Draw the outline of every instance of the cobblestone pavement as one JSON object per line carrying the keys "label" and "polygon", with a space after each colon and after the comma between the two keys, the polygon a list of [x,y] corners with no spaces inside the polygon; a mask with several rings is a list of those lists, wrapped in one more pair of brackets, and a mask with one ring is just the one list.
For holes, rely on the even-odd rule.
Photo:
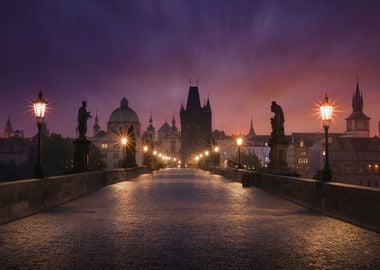
{"label": "cobblestone pavement", "polygon": [[0,269],[216,269],[376,269],[380,269],[380,234],[327,217],[318,215],[292,203],[255,188],[243,189],[239,183],[231,182],[221,177],[200,171],[167,169],[151,175],[144,175],[134,180],[108,186],[91,194],[54,209],[24,219],[0,226]]}

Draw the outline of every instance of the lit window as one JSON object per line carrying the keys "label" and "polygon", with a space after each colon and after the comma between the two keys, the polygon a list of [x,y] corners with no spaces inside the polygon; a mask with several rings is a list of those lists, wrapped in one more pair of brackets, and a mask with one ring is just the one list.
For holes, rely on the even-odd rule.
{"label": "lit window", "polygon": [[101,144],[101,148],[104,149],[108,148],[108,145],[104,143],[105,144]]}

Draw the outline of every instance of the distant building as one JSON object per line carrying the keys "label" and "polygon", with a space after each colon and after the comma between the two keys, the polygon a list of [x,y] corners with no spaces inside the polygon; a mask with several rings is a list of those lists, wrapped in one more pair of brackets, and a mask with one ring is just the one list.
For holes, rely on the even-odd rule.
{"label": "distant building", "polygon": [[0,135],[0,163],[6,164],[9,162],[14,162],[14,164],[18,166],[28,161],[31,149],[32,144],[30,139],[25,139],[23,130],[13,130],[11,122],[9,116],[8,118],[3,131]]}
{"label": "distant building", "polygon": [[[248,134],[244,136],[243,143],[241,147],[241,152],[248,154],[255,154],[260,161],[262,167],[266,167],[269,162],[269,158],[270,146],[269,148],[268,143],[270,136],[268,135],[257,135],[254,130],[253,126],[253,122],[251,118],[250,126]],[[220,157],[220,161],[223,162],[226,160],[231,160],[236,161],[237,153],[238,149],[235,141],[233,137],[225,134],[224,131],[214,130],[212,136],[219,148]]]}
{"label": "distant building", "polygon": [[9,162],[14,162],[18,166],[24,163],[28,162],[31,150],[32,144],[31,140],[20,137],[15,136],[15,137],[4,138],[0,138],[0,162],[5,164]]}
{"label": "distant building", "polygon": [[165,122],[160,128],[157,132],[157,140],[155,144],[155,148],[160,152],[165,154],[173,158],[179,158],[181,147],[181,134],[176,126],[176,123],[174,115],[173,116],[172,123],[171,127],[165,120]]}
{"label": "distant building", "polygon": [[364,104],[363,101],[363,94],[359,88],[359,82],[357,81],[356,89],[353,95],[352,100],[352,107],[353,111],[346,119],[346,132],[345,136],[350,137],[370,137],[370,117],[366,116],[363,111]]}
{"label": "distant building", "polygon": [[[300,177],[307,178],[314,178],[319,170],[323,168],[324,164],[324,148],[324,134],[319,132],[315,133],[293,133],[289,136],[287,136],[289,144],[287,151],[287,160],[288,166],[291,171],[300,175]],[[330,133],[329,138],[330,144],[333,138],[339,137],[343,135],[342,133]]]}
{"label": "distant building", "polygon": [[94,132],[95,134],[90,140],[100,151],[101,158],[105,168],[109,169],[122,167],[122,163],[125,152],[121,144],[121,137],[127,135],[127,132],[131,125],[133,125],[136,138],[136,156],[137,164],[141,164],[142,160],[141,137],[141,127],[137,113],[129,107],[128,100],[124,97],[120,103],[120,107],[116,108],[111,114],[107,126],[107,132],[99,129],[97,116],[95,119]]}
{"label": "distant building", "polygon": [[249,132],[248,133],[244,138],[243,151],[244,151],[248,154],[255,154],[258,158],[260,161],[262,167],[267,167],[267,166],[269,162],[269,158],[270,146],[269,148],[268,143],[270,136],[268,135],[257,135],[254,130],[253,125],[253,121],[251,117]]}
{"label": "distant building", "polygon": [[333,180],[341,182],[359,185],[363,185],[373,187],[380,187],[380,138],[376,136],[371,138],[347,137],[341,137],[333,138],[330,148],[330,165],[333,175]]}
{"label": "distant building", "polygon": [[220,162],[223,163],[224,160],[232,160],[236,155],[236,149],[237,151],[236,145],[233,140],[232,136],[230,136],[226,135],[224,131],[220,131],[216,129],[212,133],[212,137],[219,149]]}
{"label": "distant building", "polygon": [[22,130],[16,130],[14,131],[12,127],[12,124],[9,117],[8,118],[3,131],[4,132],[0,133],[0,138],[12,138],[10,137],[24,138],[24,131]]}
{"label": "distant building", "polygon": [[206,105],[202,106],[201,105],[198,86],[190,86],[188,96],[186,108],[182,105],[180,110],[181,130],[181,159],[183,164],[187,163],[190,159],[193,154],[197,153],[206,149],[211,140],[212,126],[212,116],[211,107],[209,99],[207,99]]}

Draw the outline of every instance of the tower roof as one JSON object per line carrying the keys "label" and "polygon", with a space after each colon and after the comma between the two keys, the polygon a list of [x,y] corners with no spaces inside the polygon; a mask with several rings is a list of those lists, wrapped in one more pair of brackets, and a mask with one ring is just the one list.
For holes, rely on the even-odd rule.
{"label": "tower roof", "polygon": [[120,105],[120,107],[116,109],[112,112],[110,117],[109,119],[109,123],[116,122],[124,122],[135,123],[139,123],[139,119],[135,111],[131,109],[128,105],[128,101],[125,97],[121,100]]}
{"label": "tower roof", "polygon": [[201,108],[201,106],[199,92],[198,86],[190,86],[188,96],[186,110],[200,110]]}
{"label": "tower roof", "polygon": [[366,120],[371,119],[363,113],[364,102],[363,101],[363,95],[361,91],[360,90],[359,84],[359,80],[357,77],[357,81],[356,88],[353,94],[352,101],[352,108],[353,110],[349,117],[345,119],[348,120],[354,119],[361,120]]}

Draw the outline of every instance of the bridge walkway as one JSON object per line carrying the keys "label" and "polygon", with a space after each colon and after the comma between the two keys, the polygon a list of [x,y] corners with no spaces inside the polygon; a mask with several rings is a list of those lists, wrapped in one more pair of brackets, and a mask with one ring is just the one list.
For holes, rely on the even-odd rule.
{"label": "bridge walkway", "polygon": [[0,269],[184,269],[205,269],[209,268],[238,269],[380,269],[380,234],[331,218],[319,215],[297,205],[256,188],[243,189],[239,183],[232,182],[220,176],[193,169],[166,169],[150,175],[143,175],[131,181],[127,181],[105,187],[100,190],[51,210],[0,226]]}

